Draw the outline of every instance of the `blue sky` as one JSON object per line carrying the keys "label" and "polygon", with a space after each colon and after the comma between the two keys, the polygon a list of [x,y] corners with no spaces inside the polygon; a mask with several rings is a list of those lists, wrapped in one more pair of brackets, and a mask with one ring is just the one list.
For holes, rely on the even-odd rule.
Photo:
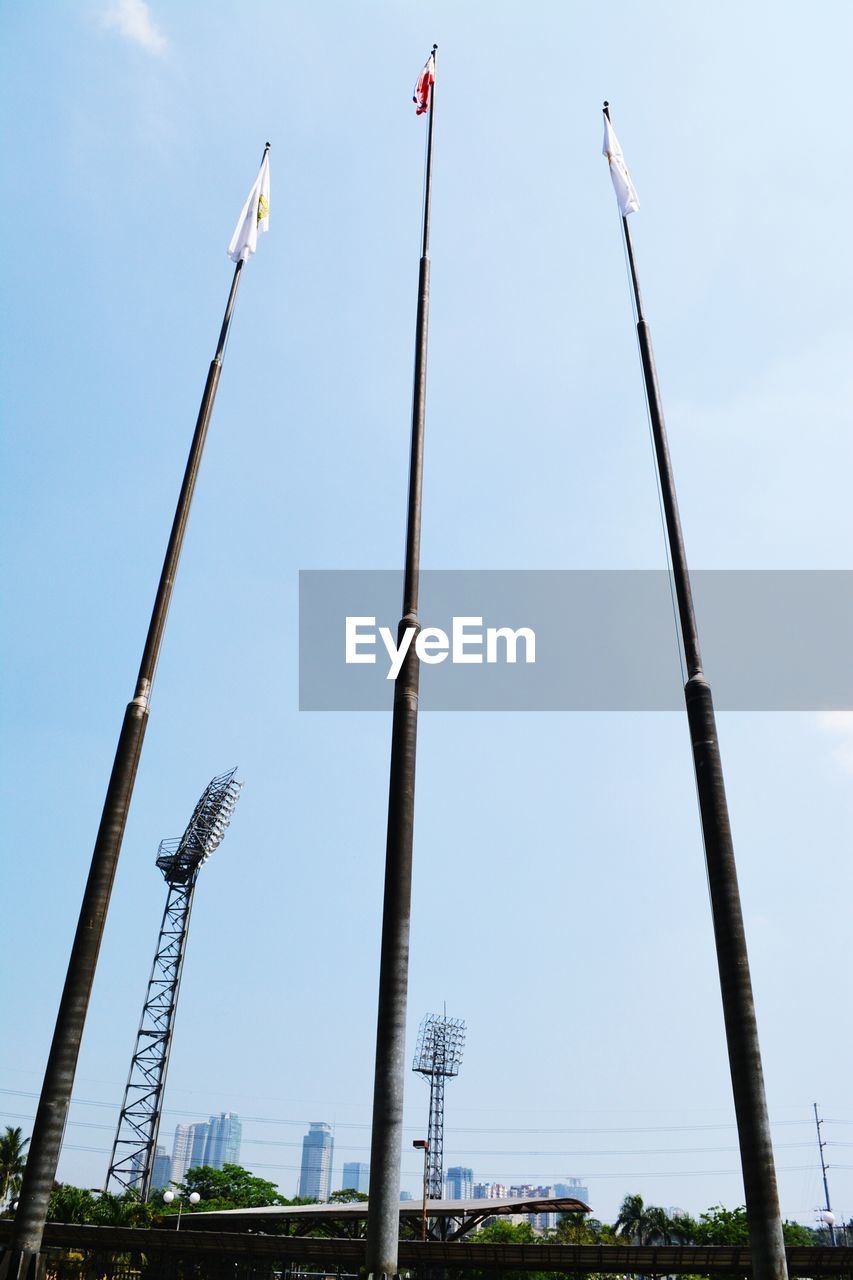
{"label": "blue sky", "polygon": [[[307,1120],[335,1122],[337,1161],[367,1158],[391,716],[297,712],[297,571],[307,568],[397,568],[402,556],[424,123],[410,107],[411,86],[433,41],[440,44],[423,563],[432,568],[662,568],[665,560],[619,230],[601,145],[600,102],[606,96],[643,206],[632,224],[664,397],[689,556],[694,568],[853,568],[851,505],[849,167],[839,159],[849,102],[849,6],[507,3],[204,5],[194,0],[57,0],[49,9],[5,8],[2,75],[6,127],[3,530],[6,549],[4,815],[6,929],[0,1124],[32,1115],[122,711],[131,691],[188,442],[231,276],[224,249],[267,138],[272,144],[271,230],[247,266],[154,694],[151,718],[82,1051],[61,1177],[96,1187],[104,1171],[165,896],[153,862],[160,838],[179,834],[208,778],[238,762],[246,786],[228,838],[200,878],[162,1129],[227,1108],[244,1115],[244,1162],[292,1193]],[[421,1015],[442,1006],[470,1023],[465,1065],[448,1092],[446,1160],[505,1183],[587,1177],[595,1212],[611,1217],[625,1192],[693,1210],[742,1199],[687,729],[680,715],[423,714],[420,730],[410,1002],[410,1051]],[[810,1104],[825,1111],[834,1208],[853,1215],[849,932],[853,830],[853,721],[845,715],[735,714],[719,718],[785,1214],[810,1223],[821,1196]],[[409,1137],[425,1126],[426,1089],[415,1076],[406,1084]],[[418,1162],[404,1155],[404,1187],[417,1189]]]}

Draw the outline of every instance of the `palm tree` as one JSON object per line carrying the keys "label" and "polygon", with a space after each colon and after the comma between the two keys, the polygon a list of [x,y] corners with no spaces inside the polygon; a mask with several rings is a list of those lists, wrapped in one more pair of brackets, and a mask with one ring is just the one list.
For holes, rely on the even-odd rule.
{"label": "palm tree", "polygon": [[672,1224],[666,1210],[658,1206],[648,1206],[645,1211],[644,1238],[639,1243],[649,1245],[654,1243],[667,1245],[672,1242]]}
{"label": "palm tree", "polygon": [[642,1197],[638,1194],[632,1194],[625,1197],[620,1208],[619,1214],[614,1225],[614,1230],[618,1233],[626,1236],[636,1243],[643,1243],[643,1238],[646,1228],[646,1211]]}
{"label": "palm tree", "polygon": [[22,1128],[7,1126],[4,1133],[0,1137],[0,1208],[4,1208],[20,1188],[21,1180],[26,1160],[25,1149],[30,1139],[22,1139]]}
{"label": "palm tree", "polygon": [[696,1224],[689,1214],[677,1213],[670,1220],[670,1226],[672,1242],[683,1245],[693,1244],[696,1230]]}

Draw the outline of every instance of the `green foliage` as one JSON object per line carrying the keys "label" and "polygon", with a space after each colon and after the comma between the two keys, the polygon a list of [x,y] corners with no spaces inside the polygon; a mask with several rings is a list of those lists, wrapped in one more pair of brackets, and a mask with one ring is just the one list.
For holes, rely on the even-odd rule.
{"label": "green foliage", "polygon": [[560,1243],[581,1245],[590,1244],[612,1244],[617,1243],[615,1228],[596,1219],[589,1217],[581,1212],[561,1214],[553,1238]]}
{"label": "green foliage", "polygon": [[719,1204],[701,1214],[695,1230],[694,1243],[698,1245],[748,1245],[749,1241],[748,1227],[745,1207],[729,1210]]}
{"label": "green foliage", "polygon": [[351,1189],[343,1189],[331,1193],[328,1203],[344,1203],[367,1202],[369,1197],[364,1193]]}
{"label": "green foliage", "polygon": [[696,1233],[696,1222],[689,1214],[675,1214],[670,1220],[671,1243],[688,1245],[694,1242]]}
{"label": "green foliage", "polygon": [[91,1190],[64,1184],[56,1184],[49,1199],[48,1210],[48,1220],[53,1222],[136,1227],[150,1227],[153,1216],[153,1206],[142,1202],[136,1191],[127,1190],[121,1194],[107,1193],[95,1193]]}
{"label": "green foliage", "polygon": [[664,1209],[658,1206],[645,1205],[641,1195],[633,1194],[624,1197],[614,1228],[615,1233],[639,1245],[670,1244],[673,1238],[672,1222]]}
{"label": "green foliage", "polygon": [[642,1197],[638,1194],[631,1194],[624,1197],[621,1207],[614,1226],[616,1233],[623,1236],[636,1243],[642,1243],[642,1237],[645,1221],[645,1206]]}
{"label": "green foliage", "polygon": [[513,1223],[499,1217],[494,1223],[487,1224],[469,1237],[471,1241],[485,1243],[531,1243],[537,1239],[529,1222]]}
{"label": "green foliage", "polygon": [[816,1233],[811,1228],[795,1222],[785,1220],[783,1224],[783,1235],[786,1246],[795,1246],[799,1245],[814,1246],[818,1243],[815,1237]]}
{"label": "green foliage", "polygon": [[15,1196],[20,1188],[21,1180],[26,1161],[25,1150],[30,1139],[23,1139],[21,1128],[8,1126],[0,1137],[0,1209],[4,1208]]}
{"label": "green foliage", "polygon": [[221,1209],[261,1207],[272,1205],[285,1205],[292,1203],[280,1195],[275,1184],[260,1178],[240,1166],[225,1163],[221,1171],[205,1165],[188,1170],[183,1183],[176,1188],[176,1198],[171,1205],[161,1207],[163,1212],[177,1213],[181,1204],[187,1212],[189,1195],[196,1192],[200,1197],[197,1211],[211,1211]]}

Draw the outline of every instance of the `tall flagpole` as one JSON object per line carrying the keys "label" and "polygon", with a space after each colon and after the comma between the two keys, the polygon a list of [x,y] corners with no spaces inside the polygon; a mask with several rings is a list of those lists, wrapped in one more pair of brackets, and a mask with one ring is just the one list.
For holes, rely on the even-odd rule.
{"label": "tall flagpole", "polygon": [[0,1263],[1,1280],[36,1280],[50,1193],[53,1188],[70,1102],[78,1057],[99,951],[149,713],[149,701],[192,500],[220,376],[243,263],[241,258],[235,267],[214,358],[210,364],[152,612],[133,697],[126,709],[102,812],[61,998],[25,1167],[10,1244]]}
{"label": "tall flagpole", "polygon": [[[407,1004],[419,671],[419,662],[412,642],[395,683],[392,732],[383,917],[381,945],[365,1271],[376,1280],[398,1275],[401,1149],[403,1128],[404,1066]],[[426,386],[429,292],[429,245],[435,90],[434,81],[430,97],[423,213],[423,232],[419,274],[403,610],[398,629],[398,646],[408,626],[419,632],[418,603]]]}
{"label": "tall flagpole", "polygon": [[[637,316],[637,332],[663,504],[687,674],[685,696],[704,843],[727,1044],[740,1149],[753,1265],[754,1280],[787,1280],[787,1266],[750,971],[734,853],[711,690],[703,669],[690,580],[650,332],[644,313],[628,217],[622,213],[622,225]],[[609,105],[605,102],[603,111],[609,122]]]}

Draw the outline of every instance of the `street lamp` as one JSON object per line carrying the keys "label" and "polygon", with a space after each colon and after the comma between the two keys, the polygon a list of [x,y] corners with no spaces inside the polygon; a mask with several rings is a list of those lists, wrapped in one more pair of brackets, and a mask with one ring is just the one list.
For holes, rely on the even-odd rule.
{"label": "street lamp", "polygon": [[818,1220],[822,1222],[828,1229],[832,1245],[836,1245],[835,1229],[836,1218],[834,1214],[831,1210],[826,1209],[818,1213]]}
{"label": "street lamp", "polygon": [[429,1144],[427,1140],[413,1140],[413,1148],[424,1151],[423,1188],[422,1213],[422,1228],[421,1239],[425,1242],[427,1238],[427,1218],[426,1214],[428,1174]]}
{"label": "street lamp", "polygon": [[[182,1213],[183,1201],[179,1193],[176,1193],[170,1190],[166,1190],[163,1194],[163,1200],[165,1204],[172,1204],[177,1197],[179,1203],[179,1207],[177,1221],[176,1230],[180,1230],[180,1222]],[[188,1202],[191,1207],[199,1203],[201,1198],[199,1192],[192,1192],[188,1198]]]}

